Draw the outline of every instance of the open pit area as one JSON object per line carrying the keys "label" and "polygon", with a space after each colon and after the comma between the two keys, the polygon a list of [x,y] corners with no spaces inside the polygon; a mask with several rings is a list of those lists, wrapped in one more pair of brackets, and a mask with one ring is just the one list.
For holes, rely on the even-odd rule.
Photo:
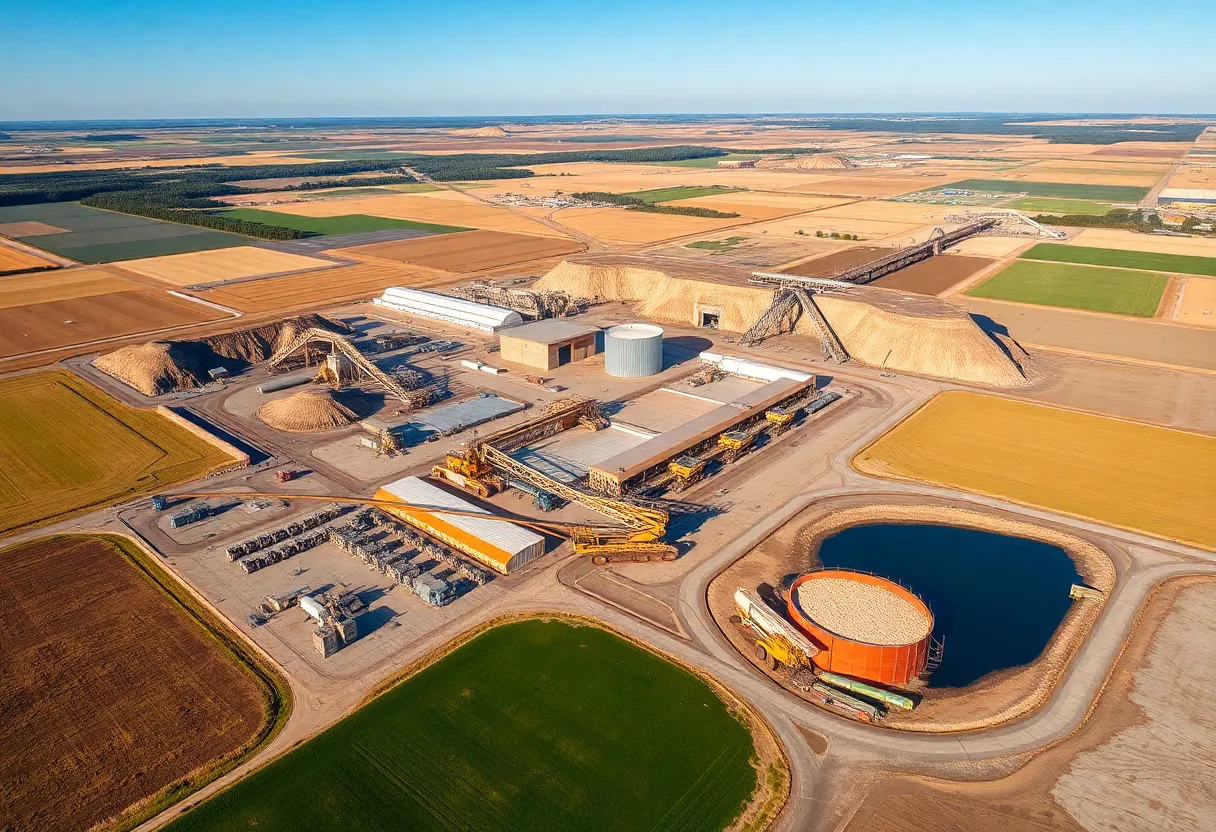
{"label": "open pit area", "polygon": [[153,411],[136,409],[121,403],[73,375],[61,370],[0,379],[0,446],[5,464],[0,472],[0,532],[6,533],[69,517],[199,477],[217,469],[235,464],[236,460]]}
{"label": "open pit area", "polygon": [[[740,625],[732,594],[741,587],[756,593],[775,609],[785,609],[792,581],[807,571],[836,565],[822,563],[819,554],[824,542],[850,529],[881,524],[945,526],[1028,540],[1062,549],[1086,583],[1105,592],[1114,587],[1115,569],[1110,558],[1098,545],[1054,526],[1030,523],[1011,514],[935,499],[882,495],[827,498],[808,507],[714,578],[708,590],[709,608],[717,624],[740,655],[787,690],[810,701],[815,701],[791,681],[786,670],[771,670],[754,657],[755,634]],[[1045,701],[1099,614],[1101,604],[1072,602],[1058,624],[1049,627],[1040,651],[1028,656],[1026,662],[989,671],[960,687],[939,687],[916,680],[895,689],[915,698],[914,711],[889,710],[880,724],[897,730],[932,733],[976,730],[1009,722],[1030,713]],[[834,611],[848,605],[852,595],[838,595],[828,587],[815,590]],[[853,636],[870,644],[885,643],[881,637],[894,635],[883,628],[878,634],[871,629]],[[1013,610],[999,612],[1000,621],[989,626],[1010,627],[1015,616],[1030,614]],[[906,587],[923,596],[936,583],[931,576]],[[912,643],[926,634],[911,623],[901,643]],[[1041,580],[1041,575],[1032,567],[1018,579]],[[988,557],[981,548],[967,552],[967,557]],[[942,608],[939,613],[946,619],[962,614]],[[818,581],[803,583],[795,592],[803,592]],[[946,656],[953,647],[951,638],[945,637]],[[876,626],[887,629],[891,622],[884,617]],[[983,592],[983,583],[970,587],[975,593]],[[1068,586],[1060,589],[1066,599]],[[799,607],[807,602],[799,595]],[[933,634],[941,640],[940,628]]]}
{"label": "open pit area", "polygon": [[249,754],[285,719],[291,704],[282,698],[285,685],[234,635],[128,539],[99,536],[58,536],[41,538],[0,550],[0,701],[5,702],[5,718],[0,724],[0,821],[14,829],[79,830],[125,815],[127,820],[147,818],[198,788]]}
{"label": "open pit area", "polygon": [[1216,501],[1216,438],[969,392],[941,393],[917,412],[854,457],[853,467],[872,476],[919,481],[975,492],[1211,549],[1216,548],[1216,525],[1208,508]]}
{"label": "open pit area", "polygon": [[966,783],[927,778],[897,777],[879,782],[852,813],[847,832],[1003,832],[1007,830],[1086,832],[1112,830],[1206,829],[1213,823],[1216,792],[1205,772],[1216,753],[1216,728],[1203,698],[1192,695],[1216,670],[1216,618],[1216,580],[1179,577],[1158,588],[1147,603],[1090,716],[1077,733],[1023,763],[1013,775],[991,781]]}

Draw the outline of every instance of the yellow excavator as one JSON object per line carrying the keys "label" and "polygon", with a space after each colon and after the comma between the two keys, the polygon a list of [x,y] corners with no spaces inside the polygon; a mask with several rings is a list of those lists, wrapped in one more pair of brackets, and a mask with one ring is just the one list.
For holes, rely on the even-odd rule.
{"label": "yellow excavator", "polygon": [[610,518],[611,526],[581,525],[570,535],[577,553],[591,557],[596,564],[625,561],[644,562],[676,559],[679,550],[662,541],[670,517],[666,511],[590,493],[553,479],[511,457],[508,452],[578,424],[597,430],[609,425],[593,399],[576,396],[551,403],[535,418],[479,439],[475,438],[447,455],[443,464],[434,466],[431,475],[484,498],[503,488],[508,478],[521,481],[569,502],[578,503]]}

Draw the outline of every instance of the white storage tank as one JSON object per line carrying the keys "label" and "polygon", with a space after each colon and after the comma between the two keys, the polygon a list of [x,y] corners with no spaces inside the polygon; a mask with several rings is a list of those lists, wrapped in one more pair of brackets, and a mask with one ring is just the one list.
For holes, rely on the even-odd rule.
{"label": "white storage tank", "polygon": [[632,323],[613,326],[606,330],[604,338],[605,350],[605,369],[608,374],[616,377],[633,378],[650,376],[661,372],[663,365],[663,330],[657,326],[641,323]]}

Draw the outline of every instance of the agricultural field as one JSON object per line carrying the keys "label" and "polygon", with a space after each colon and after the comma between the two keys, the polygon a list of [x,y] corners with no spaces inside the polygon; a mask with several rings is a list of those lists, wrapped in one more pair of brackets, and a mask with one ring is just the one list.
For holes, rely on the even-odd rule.
{"label": "agricultural field", "polygon": [[1145,425],[1102,416],[968,392],[943,392],[855,456],[853,467],[872,476],[919,481],[982,494],[1216,550],[1216,521],[1210,507],[1216,503],[1216,437]]}
{"label": "agricultural field", "polygon": [[712,232],[720,228],[729,227],[745,222],[738,219],[718,219],[623,210],[619,208],[565,208],[556,212],[553,218],[565,226],[600,240],[626,244],[648,244],[670,239]]}
{"label": "agricultural field", "polygon": [[992,264],[993,260],[986,258],[954,255],[932,257],[874,281],[868,285],[927,295],[938,295],[969,278]]}
{"label": "agricultural field", "polygon": [[121,262],[122,270],[153,278],[174,286],[184,286],[219,281],[328,268],[337,265],[332,261],[252,246],[248,246]]}
{"label": "agricultural field", "polygon": [[838,274],[891,253],[895,249],[872,246],[856,246],[851,248],[830,253],[784,269],[784,273],[803,276],[818,277],[827,277]]}
{"label": "agricultural field", "polygon": [[1154,317],[1169,281],[1168,275],[1142,271],[1026,260],[1018,260],[965,292],[968,296],[1142,317]]}
{"label": "agricultural field", "polygon": [[1104,215],[1112,208],[1111,204],[1077,199],[1059,199],[1036,197],[1026,197],[1003,205],[1000,207],[1016,209],[1024,212],[1040,214],[1075,215]]}
{"label": "agricultural field", "polygon": [[448,236],[436,236],[374,244],[337,250],[337,254],[361,260],[386,261],[457,272],[479,271],[584,251],[584,246],[572,240],[481,230],[475,230]]}
{"label": "agricultural field", "polygon": [[1155,252],[1205,257],[1216,257],[1216,238],[1173,236],[1140,233],[1121,229],[1087,228],[1068,241],[1070,245],[1140,252]]}
{"label": "agricultural field", "polygon": [[1030,197],[1043,197],[1123,203],[1134,203],[1145,197],[1151,188],[1122,185],[1109,185],[1057,182],[1026,181],[1022,179],[1010,180],[968,179],[941,186],[945,188],[974,191],[985,193],[1023,193]]}
{"label": "agricultural field", "polygon": [[50,260],[21,249],[0,242],[0,275],[4,275],[23,272],[46,270],[56,268],[58,264]]}
{"label": "agricultural field", "polygon": [[757,784],[750,733],[705,683],[686,671],[601,629],[552,621],[532,620],[495,627],[378,697],[336,725],[209,800],[165,828],[174,832],[256,828],[262,832],[307,828],[518,829],[559,831],[643,828],[670,830],[723,829],[741,811]]}
{"label": "agricultural field", "polygon": [[0,481],[0,535],[58,520],[203,476],[233,459],[154,412],[128,407],[63,370],[0,379]]}
{"label": "agricultural field", "polygon": [[143,287],[113,267],[84,267],[8,277],[0,283],[0,358],[88,343],[96,340],[218,320],[230,316],[223,311],[157,290]]}
{"label": "agricultural field", "polygon": [[299,216],[276,211],[268,211],[250,208],[237,208],[223,211],[226,217],[284,227],[320,235],[336,235],[395,229],[407,229],[439,234],[470,230],[466,228],[360,214],[340,215],[320,217]]}
{"label": "agricultural field", "polygon": [[742,236],[731,236],[726,238],[718,240],[706,240],[696,241],[686,244],[686,248],[716,252],[728,251],[749,238]]}
{"label": "agricultural field", "polygon": [[396,266],[382,263],[362,263],[327,270],[274,277],[198,290],[191,290],[191,294],[201,299],[248,313],[304,309],[342,301],[364,300],[379,295],[387,286],[433,287],[461,281],[462,275],[419,267]]}
{"label": "agricultural field", "polygon": [[13,224],[35,224],[17,228],[25,234],[0,232],[35,247],[83,263],[95,264],[205,250],[248,245],[249,239],[240,235],[86,207],[73,202],[0,207],[0,229]]}
{"label": "agricultural field", "polygon": [[697,207],[729,213],[737,213],[748,219],[763,221],[790,215],[815,211],[840,205],[842,200],[837,198],[773,192],[732,190],[721,195],[688,199],[680,203],[686,207]]}
{"label": "agricultural field", "polygon": [[287,705],[270,674],[244,653],[238,641],[225,635],[223,626],[189,600],[176,597],[171,579],[130,541],[108,536],[58,536],[40,538],[0,550],[0,701],[7,703],[0,728],[0,818],[9,829],[86,830],[147,800],[128,820],[146,818],[216,777],[261,742],[286,715]]}
{"label": "agricultural field", "polygon": [[1182,323],[1208,327],[1216,327],[1216,279],[1190,277],[1185,279],[1180,302],[1175,320]]}
{"label": "agricultural field", "polygon": [[1145,251],[1134,251],[1045,243],[1039,243],[1021,255],[1021,259],[1059,262],[1204,276],[1216,276],[1216,257],[1205,257]]}
{"label": "agricultural field", "polygon": [[629,192],[622,195],[639,199],[648,204],[656,204],[701,197],[714,196],[731,193],[733,189],[720,186],[676,186],[654,189]]}

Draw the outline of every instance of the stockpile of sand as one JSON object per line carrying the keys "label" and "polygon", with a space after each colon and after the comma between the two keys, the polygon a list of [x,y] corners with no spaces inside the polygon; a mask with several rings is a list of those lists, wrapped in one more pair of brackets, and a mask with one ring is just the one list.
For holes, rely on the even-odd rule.
{"label": "stockpile of sand", "polygon": [[757,167],[761,168],[787,170],[843,170],[852,169],[856,166],[843,157],[835,154],[812,154],[783,159],[763,159],[757,163]]}
{"label": "stockpile of sand", "polygon": [[[845,349],[853,359],[872,366],[940,378],[1001,387],[1023,386],[1028,380],[1002,348],[985,333],[963,309],[938,299],[874,287],[859,287],[846,293],[816,295],[815,300]],[[808,324],[801,320],[797,331],[812,334]]]}
{"label": "stockpile of sand", "polygon": [[[939,299],[878,287],[860,286],[838,294],[815,295],[819,307],[851,357],[862,363],[925,376],[1003,387],[1026,384],[1026,378],[1004,350],[974,322],[964,309]],[[541,278],[532,288],[612,301],[636,302],[635,313],[643,317],[695,326],[698,310],[720,310],[719,328],[742,334],[772,305],[773,289],[746,283],[751,270],[699,264],[641,255],[592,254],[568,258]],[[796,333],[816,337],[806,317],[798,322]]]}
{"label": "stockpile of sand", "polygon": [[329,390],[305,390],[295,394],[269,402],[256,411],[258,418],[271,427],[283,431],[297,433],[321,432],[353,424],[359,418],[353,411],[336,401]]}
{"label": "stockpile of sand", "polygon": [[842,578],[819,578],[806,581],[798,586],[796,603],[811,621],[837,635],[851,640],[880,645],[901,645],[916,643],[930,633],[931,622],[913,603],[885,588]]}
{"label": "stockpile of sand", "polygon": [[144,344],[125,347],[108,354],[99,356],[92,362],[95,367],[146,395],[153,396],[177,390],[195,389],[204,385],[209,380],[206,350],[191,342],[156,341]]}
{"label": "stockpile of sand", "polygon": [[306,314],[257,327],[218,335],[195,341],[159,341],[122,348],[114,352],[100,356],[92,362],[95,367],[148,396],[201,387],[210,380],[209,370],[222,367],[231,371],[239,371],[248,365],[266,360],[279,348],[312,326],[346,334],[353,332],[347,325],[315,314]]}
{"label": "stockpile of sand", "polygon": [[482,138],[499,138],[508,137],[509,133],[500,126],[488,126],[480,128],[457,129],[453,131],[452,135],[465,137]]}

